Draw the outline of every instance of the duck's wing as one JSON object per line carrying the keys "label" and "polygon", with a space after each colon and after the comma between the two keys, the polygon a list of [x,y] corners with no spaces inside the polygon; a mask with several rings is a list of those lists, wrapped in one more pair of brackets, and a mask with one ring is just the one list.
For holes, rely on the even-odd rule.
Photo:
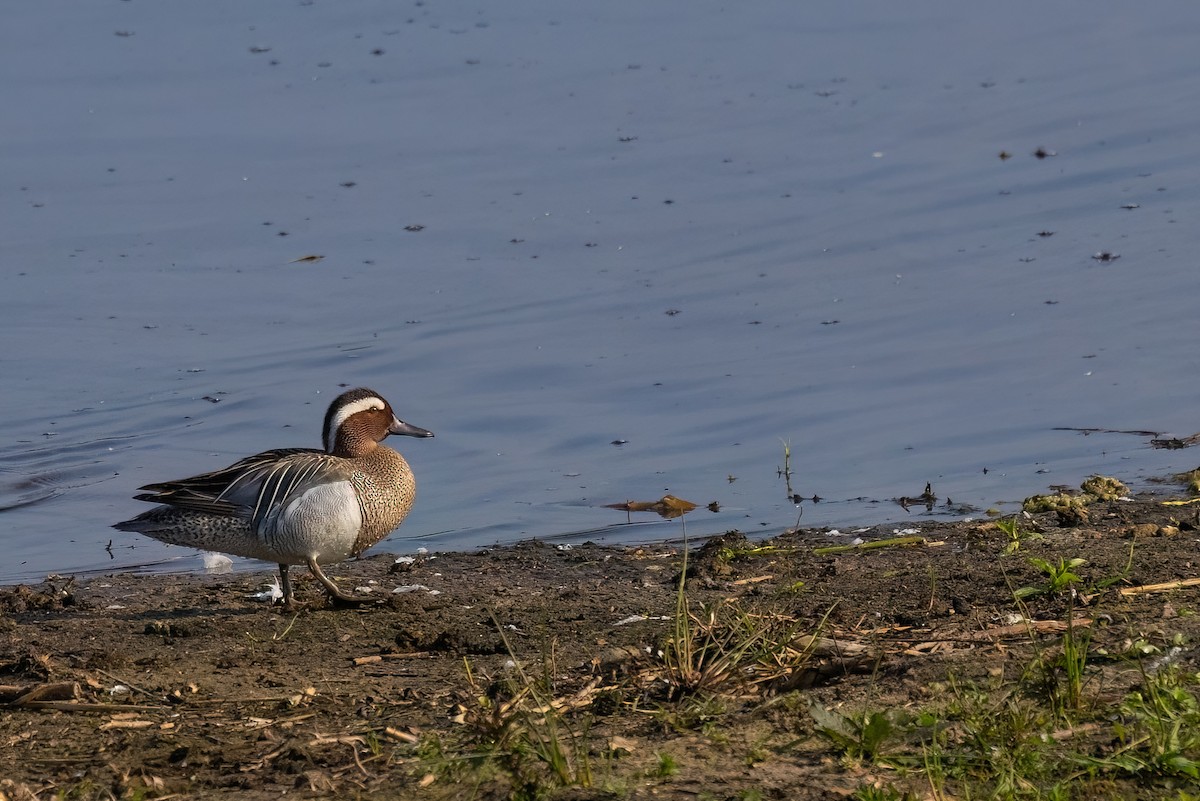
{"label": "duck's wing", "polygon": [[301,484],[327,476],[331,481],[345,478],[337,460],[320,450],[301,448],[287,448],[270,450],[247,457],[225,468],[184,479],[145,485],[136,499],[204,513],[236,517],[259,522],[274,499],[284,499]]}
{"label": "duck's wing", "polygon": [[242,509],[247,509],[252,528],[260,530],[269,516],[277,514],[295,498],[316,487],[340,483],[350,485],[354,470],[344,459],[332,456],[322,451],[311,451],[291,455],[279,460],[267,462],[247,470],[222,493],[218,500],[233,503]]}

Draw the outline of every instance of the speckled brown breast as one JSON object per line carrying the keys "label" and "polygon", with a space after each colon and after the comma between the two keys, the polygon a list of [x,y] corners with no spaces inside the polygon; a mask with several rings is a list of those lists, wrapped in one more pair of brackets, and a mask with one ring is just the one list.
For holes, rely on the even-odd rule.
{"label": "speckled brown breast", "polygon": [[381,445],[366,456],[354,459],[352,481],[356,488],[363,511],[363,526],[352,552],[355,556],[383,539],[399,525],[410,511],[415,497],[415,481],[411,470],[405,459],[396,451]]}

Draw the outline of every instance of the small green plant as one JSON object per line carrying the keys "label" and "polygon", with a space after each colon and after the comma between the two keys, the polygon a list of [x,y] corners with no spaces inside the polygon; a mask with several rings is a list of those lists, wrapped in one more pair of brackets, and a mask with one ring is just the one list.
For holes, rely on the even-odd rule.
{"label": "small green plant", "polygon": [[[1200,673],[1187,672],[1172,662],[1172,654],[1186,653],[1176,639],[1172,651],[1160,652],[1142,668],[1142,682],[1116,706],[1088,685],[1099,673],[1089,667],[1090,626],[1072,623],[1070,617],[1062,644],[1039,649],[1017,683],[998,674],[981,683],[959,681],[953,674],[930,688],[937,703],[913,716],[895,711],[868,710],[846,715],[809,702],[817,731],[837,747],[844,761],[889,766],[899,771],[895,784],[881,779],[860,786],[852,796],[859,801],[912,801],[917,798],[945,801],[952,798],[1066,801],[1138,797],[1198,801],[1194,788],[1200,787]],[[1031,693],[1030,677],[1041,680],[1049,693]]]}
{"label": "small green plant", "polygon": [[1043,706],[1029,698],[1016,687],[1000,682],[992,686],[964,683],[951,676],[943,693],[947,701],[937,710],[923,713],[916,720],[931,733],[924,739],[920,759],[904,759],[889,753],[889,761],[924,770],[932,788],[943,794],[934,797],[954,797],[953,787],[957,785],[982,789],[981,798],[1045,798],[1062,773],[1062,760],[1053,741],[1046,736],[1055,726],[1054,718]]}
{"label": "small green plant", "polygon": [[1061,557],[1056,564],[1037,557],[1030,557],[1028,561],[1048,577],[1048,581],[1040,586],[1030,586],[1019,588],[1014,592],[1014,596],[1019,600],[1040,595],[1058,595],[1080,583],[1082,579],[1073,571],[1077,568],[1087,564],[1087,560],[1080,558],[1065,559]]}
{"label": "small green plant", "polygon": [[451,749],[442,737],[435,733],[429,732],[422,734],[415,747],[415,757],[417,768],[416,777],[421,778],[426,775],[432,775],[444,781],[453,783],[459,781],[468,767],[468,760],[456,758],[450,754]]}
{"label": "small green plant", "polygon": [[493,619],[511,657],[511,674],[483,687],[466,662],[467,681],[473,696],[473,703],[461,707],[461,721],[468,726],[467,760],[483,775],[498,770],[507,775],[512,785],[512,798],[541,798],[557,787],[591,787],[592,780],[587,720],[576,724],[559,711],[552,689],[550,657],[543,655],[543,677],[535,679],[525,672],[499,623]]}
{"label": "small green plant", "polygon": [[736,685],[739,691],[756,691],[801,671],[809,661],[817,638],[798,636],[803,621],[781,616],[762,616],[748,613],[732,602],[704,606],[697,612],[693,610],[687,594],[688,551],[685,540],[671,632],[661,649],[665,680],[670,689],[670,700],[675,703],[689,696],[716,694]]}
{"label": "small green plant", "polygon": [[1072,606],[1068,614],[1068,627],[1062,642],[1062,652],[1059,663],[1064,679],[1059,709],[1061,713],[1080,710],[1084,702],[1084,688],[1087,675],[1086,671],[1091,640],[1091,628],[1075,626]]}
{"label": "small green plant", "polygon": [[678,700],[686,695],[715,692],[728,685],[743,680],[738,666],[758,643],[762,633],[744,629],[728,618],[731,612],[720,606],[705,606],[697,615],[689,610],[686,596],[681,593],[676,610],[674,635],[663,647],[663,656],[667,669],[667,679],[672,688],[672,700]]}
{"label": "small green plant", "polygon": [[364,745],[373,757],[378,757],[382,755],[383,751],[383,745],[380,740],[377,733],[373,730],[369,730],[363,735]]}
{"label": "small green plant", "polygon": [[656,778],[668,778],[675,775],[679,772],[679,767],[674,757],[670,753],[664,752],[658,752],[656,764],[650,775]]}
{"label": "small green plant", "polygon": [[880,756],[885,743],[893,734],[895,727],[891,718],[886,712],[865,712],[859,715],[847,716],[829,709],[814,700],[810,704],[810,713],[820,732],[843,751],[851,762],[873,761]]}
{"label": "small green plant", "polygon": [[917,796],[910,792],[900,790],[890,785],[876,786],[872,785],[859,787],[851,797],[856,801],[917,801]]}
{"label": "small green plant", "polygon": [[83,779],[77,784],[68,786],[64,788],[60,788],[58,797],[64,801],[77,801],[90,798],[97,797],[100,790],[99,786],[89,779]]}
{"label": "small green plant", "polygon": [[1200,674],[1187,674],[1172,666],[1144,679],[1142,688],[1126,696],[1119,708],[1123,721],[1117,732],[1127,744],[1122,749],[1104,761],[1128,774],[1174,775],[1200,781],[1200,701],[1196,689],[1200,684]]}
{"label": "small green plant", "polygon": [[718,695],[703,694],[685,696],[677,701],[661,706],[654,714],[655,718],[663,728],[678,731],[698,731],[715,741],[722,741],[726,737],[725,730],[719,725],[720,719],[727,713],[728,708],[724,699]]}
{"label": "small green plant", "polygon": [[1016,514],[1012,518],[998,519],[994,522],[998,528],[1008,536],[1008,542],[1004,550],[1004,554],[1008,555],[1016,552],[1020,547],[1022,541],[1030,532],[1021,530]]}
{"label": "small green plant", "polygon": [[783,466],[777,470],[777,475],[785,479],[785,485],[788,498],[792,498],[794,494],[791,483],[792,472],[790,461],[791,457],[790,446],[790,441],[780,439],[783,446],[784,461]]}
{"label": "small green plant", "polygon": [[767,746],[767,738],[757,738],[749,747],[746,753],[745,760],[747,766],[752,767],[757,764],[765,762],[769,757],[769,750]]}
{"label": "small green plant", "polygon": [[1025,676],[1027,680],[1032,679],[1032,687],[1037,690],[1036,694],[1047,702],[1056,719],[1068,723],[1086,706],[1086,685],[1092,672],[1088,670],[1091,653],[1092,632],[1090,626],[1077,624],[1074,618],[1074,604],[1070,605],[1066,618],[1067,628],[1057,649],[1039,649],[1037,657],[1028,667]]}
{"label": "small green plant", "polygon": [[741,547],[724,547],[717,552],[716,558],[723,562],[731,562],[752,557],[792,550],[783,548],[774,544],[760,545],[747,544]]}

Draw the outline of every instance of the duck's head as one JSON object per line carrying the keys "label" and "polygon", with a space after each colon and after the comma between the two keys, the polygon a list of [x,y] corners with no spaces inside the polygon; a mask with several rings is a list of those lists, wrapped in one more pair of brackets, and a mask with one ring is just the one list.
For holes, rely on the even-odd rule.
{"label": "duck's head", "polygon": [[397,417],[387,400],[374,391],[366,388],[356,388],[343,393],[331,403],[325,417],[323,431],[323,444],[327,453],[345,457],[360,456],[371,451],[377,444],[391,434],[419,437],[433,437],[432,432],[404,422]]}

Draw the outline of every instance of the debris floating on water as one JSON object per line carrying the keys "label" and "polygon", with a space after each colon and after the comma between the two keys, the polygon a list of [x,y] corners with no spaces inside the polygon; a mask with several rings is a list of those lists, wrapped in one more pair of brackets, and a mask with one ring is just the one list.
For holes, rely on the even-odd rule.
{"label": "debris floating on water", "polygon": [[666,493],[659,501],[647,502],[629,501],[622,503],[605,505],[610,508],[628,512],[642,512],[647,511],[654,512],[667,519],[679,517],[695,509],[698,505]]}

